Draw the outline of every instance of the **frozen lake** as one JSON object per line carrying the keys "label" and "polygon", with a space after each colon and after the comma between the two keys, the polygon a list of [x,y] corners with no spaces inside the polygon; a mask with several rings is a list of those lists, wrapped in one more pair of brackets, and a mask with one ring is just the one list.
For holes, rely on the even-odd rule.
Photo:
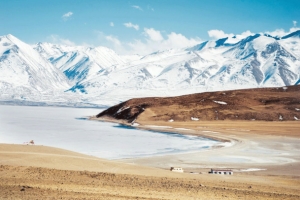
{"label": "frozen lake", "polygon": [[84,117],[98,114],[102,109],[73,108],[61,107],[45,107],[23,106],[12,106],[0,105],[0,143],[5,143],[22,144],[34,139],[36,145],[42,145],[56,147],[78,152],[103,158],[110,159],[134,158],[139,157],[197,151],[206,149],[218,143],[217,141],[191,136],[187,136],[174,133],[165,133],[150,131],[146,131],[112,123],[86,120],[82,120]]}

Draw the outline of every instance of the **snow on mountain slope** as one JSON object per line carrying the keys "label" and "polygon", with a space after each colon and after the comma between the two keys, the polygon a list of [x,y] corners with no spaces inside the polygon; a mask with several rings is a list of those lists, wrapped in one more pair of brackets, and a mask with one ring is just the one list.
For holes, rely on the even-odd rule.
{"label": "snow on mountain slope", "polygon": [[300,30],[297,31],[292,33],[286,36],[285,36],[280,40],[278,42],[287,49],[291,53],[299,58],[300,56]]}
{"label": "snow on mountain slope", "polygon": [[64,72],[64,73],[73,84],[75,84],[79,81],[87,79],[92,75],[96,74],[101,71],[112,65],[121,64],[126,63],[123,59],[112,50],[105,47],[97,47],[95,48],[79,46],[72,47],[63,45],[58,45],[47,43],[37,43],[34,47],[43,57],[47,59],[55,66]]}
{"label": "snow on mountain slope", "polygon": [[56,68],[46,60],[29,45],[10,35],[0,37],[0,99],[21,99],[30,97],[39,99],[40,96],[45,94],[50,94],[62,92],[70,87],[67,79],[60,70]]}
{"label": "snow on mountain slope", "polygon": [[93,101],[105,97],[120,98],[124,100],[128,98],[146,96],[163,96],[178,95],[198,92],[263,87],[277,87],[289,85],[299,84],[300,66],[300,57],[298,54],[299,47],[298,34],[296,33],[281,39],[275,38],[258,34],[239,40],[226,38],[214,41],[208,41],[190,48],[182,49],[174,49],[152,53],[138,60],[125,65],[121,64],[106,68],[100,73],[93,76],[88,80],[83,80],[71,88],[70,91],[83,93]]}
{"label": "snow on mountain slope", "polygon": [[[111,105],[134,97],[157,96],[170,96],[211,91],[249,88],[266,87],[279,87],[289,85],[300,84],[300,30],[281,38],[265,35],[256,34],[243,39],[234,37],[204,42],[193,47],[160,51],[144,56],[135,55],[129,56],[120,56],[110,49],[103,47],[92,48],[79,46],[68,46],[45,43],[39,43],[33,48],[10,35],[1,37],[0,46],[0,88],[2,93],[0,99],[9,99],[35,97],[41,101],[47,99],[65,101],[92,103],[104,105]],[[52,95],[44,95],[47,91],[52,91]],[[65,92],[56,92],[65,90]]]}

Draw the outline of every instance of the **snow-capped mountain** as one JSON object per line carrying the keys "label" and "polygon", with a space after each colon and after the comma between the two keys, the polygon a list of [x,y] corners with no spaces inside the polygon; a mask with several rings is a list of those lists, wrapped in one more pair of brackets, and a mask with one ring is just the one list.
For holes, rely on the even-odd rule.
{"label": "snow-capped mountain", "polygon": [[60,70],[55,67],[45,59],[29,45],[23,42],[11,35],[8,35],[0,37],[0,97],[2,100],[21,99],[34,98],[41,99],[43,95],[51,95],[63,92],[70,87],[68,80]]}
{"label": "snow-capped mountain", "polygon": [[50,61],[53,65],[61,70],[73,84],[83,80],[87,80],[92,75],[94,75],[113,65],[119,64],[123,64],[126,62],[112,50],[105,47],[97,47],[95,48],[79,46],[72,47],[70,46],[50,44],[51,43],[37,43],[34,47],[42,56]]}
{"label": "snow-capped mountain", "polygon": [[237,40],[234,38],[225,38],[214,41],[208,41],[190,48],[184,49],[174,49],[160,52],[156,52],[146,56],[137,61],[124,65],[118,65],[105,69],[88,80],[81,81],[71,88],[71,91],[79,91],[96,100],[101,96],[108,96],[112,97],[121,96],[127,99],[131,97],[152,96],[167,96],[209,91],[264,87],[277,87],[289,85],[299,84],[300,66],[300,57],[299,53],[300,45],[299,31],[295,32],[280,39],[258,34],[250,36],[241,40]]}
{"label": "snow-capped mountain", "polygon": [[157,52],[141,57],[137,55],[127,56],[119,56],[112,50],[105,47],[90,48],[79,46],[68,46],[45,43],[38,43],[32,47],[22,42],[10,35],[1,37],[0,46],[0,80],[2,93],[10,93],[9,98],[15,98],[14,95],[25,89],[29,95],[31,91],[65,90],[64,94],[60,93],[59,98],[64,99],[69,95],[80,99],[80,101],[109,105],[135,97],[156,96],[170,96],[209,91],[250,88],[265,87],[277,87],[300,84],[300,30],[280,38],[267,35],[256,34],[243,39],[239,39],[235,37],[209,41],[204,42],[195,46],[183,49],[173,49]]}

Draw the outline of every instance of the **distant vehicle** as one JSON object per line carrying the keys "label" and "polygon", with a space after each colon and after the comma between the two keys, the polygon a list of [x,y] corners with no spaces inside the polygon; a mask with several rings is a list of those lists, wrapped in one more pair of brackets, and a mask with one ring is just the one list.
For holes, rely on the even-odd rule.
{"label": "distant vehicle", "polygon": [[185,171],[180,167],[172,167],[171,166],[170,171],[174,172],[178,172],[182,173]]}

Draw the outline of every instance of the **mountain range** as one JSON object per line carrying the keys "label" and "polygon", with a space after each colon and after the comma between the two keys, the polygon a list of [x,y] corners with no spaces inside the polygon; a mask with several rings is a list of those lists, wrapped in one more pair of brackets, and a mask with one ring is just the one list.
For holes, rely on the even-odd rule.
{"label": "mountain range", "polygon": [[300,84],[300,29],[290,34],[280,38],[267,35],[257,34],[241,39],[234,37],[207,41],[192,47],[181,49],[171,49],[142,56],[138,55],[122,56],[107,47],[94,47],[70,46],[47,43],[38,43],[34,45],[27,44],[12,35],[0,36],[0,100],[14,102],[41,102],[70,104],[85,103],[91,105],[111,105],[135,97],[158,96],[171,96],[203,92],[238,89],[272,87],[280,87]]}

